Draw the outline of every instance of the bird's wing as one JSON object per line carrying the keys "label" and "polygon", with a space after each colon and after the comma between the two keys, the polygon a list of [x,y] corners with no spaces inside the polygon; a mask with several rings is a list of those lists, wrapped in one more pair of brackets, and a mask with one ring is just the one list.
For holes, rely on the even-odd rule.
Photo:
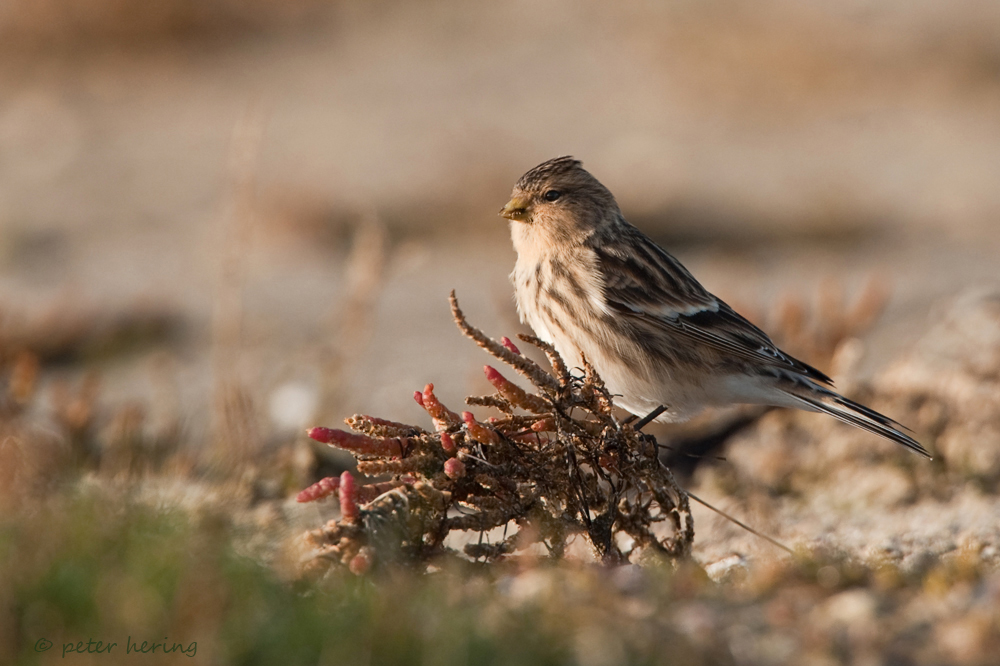
{"label": "bird's wing", "polygon": [[822,372],[782,352],[765,333],[710,293],[674,258],[634,227],[627,225],[612,243],[605,241],[591,245],[604,281],[604,297],[608,308],[620,316],[702,343],[724,353],[733,355],[754,364],[789,371],[832,386],[832,380]]}

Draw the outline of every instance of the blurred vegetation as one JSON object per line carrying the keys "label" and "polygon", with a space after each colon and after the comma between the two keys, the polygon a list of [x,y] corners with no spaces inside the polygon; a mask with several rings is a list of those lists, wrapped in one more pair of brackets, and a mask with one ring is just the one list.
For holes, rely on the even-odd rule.
{"label": "blurred vegetation", "polygon": [[[989,663],[1000,643],[1000,576],[969,552],[916,574],[908,574],[889,564],[872,567],[828,553],[800,553],[798,560],[771,563],[748,571],[739,567],[723,583],[714,583],[692,562],[674,570],[656,566],[611,568],[568,562],[553,567],[525,560],[480,567],[471,564],[424,575],[388,569],[375,579],[334,572],[318,583],[292,582],[233,548],[242,538],[222,514],[197,520],[180,512],[128,502],[91,488],[53,495],[18,520],[6,515],[0,533],[0,584],[6,609],[0,619],[0,659],[11,664],[62,663],[64,645],[89,640],[119,643],[112,654],[66,655],[85,663],[120,663],[127,640],[176,643],[203,662],[245,664],[704,664],[757,664],[802,663],[793,654],[820,663],[860,663],[866,658],[887,658],[893,663]],[[182,656],[142,655],[155,664]],[[42,638],[54,643],[46,653],[35,650]]]}
{"label": "blurred vegetation", "polygon": [[[62,663],[64,642],[118,641],[116,654],[66,654],[79,663],[118,663],[126,640],[197,643],[197,659],[210,663],[463,664],[994,664],[1000,647],[1000,300],[994,287],[935,309],[976,277],[996,287],[1000,5],[977,0],[830,4],[789,0],[644,3],[463,3],[445,0],[6,0],[0,7],[0,443],[0,664]],[[301,534],[340,516],[334,499],[300,507],[293,493],[354,463],[303,441],[304,425],[335,423],[358,407],[398,419],[414,408],[408,391],[433,380],[455,401],[472,384],[440,299],[458,282],[485,323],[517,332],[505,277],[512,256],[494,214],[517,175],[543,158],[572,151],[611,185],[631,220],[675,249],[698,276],[793,353],[835,375],[841,389],[910,425],[936,455],[929,464],[817,415],[749,408],[657,431],[686,487],[797,550],[791,558],[716,515],[699,513],[694,557],[677,565],[601,567],[579,546],[558,566],[526,553],[485,565],[453,560],[418,574],[388,566],[360,578],[334,568],[317,580],[302,575],[313,552]],[[881,279],[853,291],[870,269],[894,277],[894,298]],[[175,654],[141,656],[143,663],[184,659]],[[902,353],[904,339],[921,339],[913,353]]]}
{"label": "blurred vegetation", "polygon": [[30,46],[54,41],[63,46],[86,46],[115,44],[148,45],[151,41],[182,38],[209,38],[215,41],[225,37],[259,33],[284,27],[301,26],[335,4],[327,0],[165,0],[158,2],[144,2],[140,0],[7,0],[0,16],[0,35],[15,45]]}
{"label": "blurred vegetation", "polygon": [[[126,641],[163,640],[189,646],[196,642],[197,657],[205,662],[252,664],[313,664],[318,663],[553,664],[571,661],[575,636],[588,624],[601,624],[601,631],[628,630],[612,604],[598,604],[589,609],[576,608],[572,590],[554,590],[551,600],[512,599],[509,591],[516,568],[451,570],[423,577],[404,572],[389,572],[379,580],[332,574],[319,585],[296,584],[279,578],[273,570],[234,552],[232,541],[239,538],[221,518],[194,521],[179,513],[80,492],[52,498],[32,512],[31,522],[4,521],[0,543],[0,583],[8,608],[1,621],[3,663],[48,663],[61,659],[62,644],[91,639],[119,643],[112,656],[91,655],[92,662],[121,660]],[[656,663],[660,649],[678,655],[677,663],[706,663],[668,631],[644,647],[629,646],[633,663]],[[583,569],[580,581],[599,589],[580,591],[589,597],[610,584],[602,573]],[[42,637],[56,644],[48,653],[38,653],[34,647]],[[577,575],[569,569],[552,575]]]}
{"label": "blurred vegetation", "polygon": [[[303,530],[318,519],[288,497],[316,474],[314,458],[291,446],[249,455],[225,468],[211,449],[194,456],[176,435],[158,448],[149,446],[135,414],[115,417],[95,387],[84,387],[42,410],[35,378],[39,366],[29,352],[2,354],[3,502],[0,524],[0,662],[19,664],[61,663],[64,649],[115,642],[117,653],[65,654],[85,663],[117,663],[128,643],[165,642],[174,652],[141,657],[157,663],[187,655],[213,663],[264,664],[658,664],[939,663],[990,664],[1000,646],[1000,577],[995,529],[966,533],[950,546],[936,536],[912,546],[849,551],[820,539],[799,545],[793,557],[769,553],[749,562],[730,532],[721,543],[731,554],[701,566],[696,560],[608,567],[575,554],[555,564],[530,552],[498,558],[489,565],[452,558],[431,563],[425,572],[383,565],[360,577],[333,567],[317,579]],[[694,487],[725,495],[736,512],[754,511],[755,521],[783,530],[800,521],[822,536],[813,516],[795,517],[788,508],[815,505],[828,515],[903,510],[919,496],[912,484],[933,490],[924,507],[961,521],[978,510],[969,497],[995,497],[995,479],[969,466],[971,458],[956,446],[973,441],[962,429],[973,426],[988,442],[993,435],[1000,326],[995,293],[973,293],[958,302],[912,358],[904,358],[876,384],[847,384],[851,391],[871,392],[876,407],[887,401],[952,448],[931,467],[894,448],[873,448],[863,433],[782,411],[758,417],[726,446],[736,465],[708,463],[695,470]],[[827,294],[819,318],[856,334],[878,313],[878,290],[870,286],[851,308]],[[784,305],[776,316],[789,322],[788,338],[821,350],[830,340],[806,334],[808,318]],[[845,336],[829,354],[830,367],[844,373],[858,339]],[[705,524],[708,553],[718,548],[719,528]]]}

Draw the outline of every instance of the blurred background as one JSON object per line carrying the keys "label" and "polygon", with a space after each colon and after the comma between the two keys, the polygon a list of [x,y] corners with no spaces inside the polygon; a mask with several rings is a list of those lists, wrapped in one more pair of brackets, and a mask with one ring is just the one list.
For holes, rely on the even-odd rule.
{"label": "blurred background", "polygon": [[[562,651],[583,664],[625,664],[625,645],[681,663],[890,663],[993,663],[1000,646],[1000,270],[1000,4],[987,0],[631,0],[627,2],[494,0],[0,0],[0,561],[0,661],[40,663],[35,640],[69,638],[197,640],[212,663],[341,663],[352,648],[368,663],[412,663],[421,644],[433,663],[492,663],[471,658],[487,639],[499,663],[531,663],[518,652]],[[302,430],[360,412],[428,426],[411,394],[431,381],[445,404],[460,410],[465,395],[493,393],[480,371],[488,357],[454,328],[446,296],[454,288],[470,322],[497,338],[527,331],[517,321],[507,276],[515,262],[506,221],[497,216],[518,176],[541,161],[571,153],[615,193],[627,217],[679,258],[709,288],[767,330],[788,351],[834,375],[844,392],[906,423],[936,456],[933,463],[817,415],[738,410],[675,429],[653,426],[684,486],[797,550],[798,560],[697,506],[694,567],[665,582],[650,569],[580,569],[592,596],[557,570],[522,562],[450,580],[426,576],[381,587],[341,580],[325,598],[286,585],[313,556],[301,553],[300,535],[337,515],[337,501],[296,505],[295,492],[352,462],[308,445]]]}
{"label": "blurred background", "polygon": [[1000,232],[1000,6],[981,0],[804,2],[723,0],[658,3],[420,1],[233,0],[5,0],[0,15],[0,296],[7,336],[39,349],[45,379],[74,379],[96,369],[106,399],[143,401],[152,412],[180,418],[195,442],[211,429],[209,405],[222,382],[239,382],[272,429],[286,432],[361,410],[410,421],[421,414],[409,395],[430,380],[454,403],[471,390],[484,390],[478,350],[460,338],[450,320],[445,296],[454,287],[472,320],[495,336],[519,331],[506,277],[515,260],[499,210],[519,174],[553,155],[574,154],[616,194],[627,217],[675,253],[711,289],[764,324],[769,303],[789,294],[808,302],[830,280],[850,296],[874,275],[891,295],[885,314],[871,333],[864,367],[873,367],[927,326],[930,307],[967,284],[1000,281],[996,266]]}

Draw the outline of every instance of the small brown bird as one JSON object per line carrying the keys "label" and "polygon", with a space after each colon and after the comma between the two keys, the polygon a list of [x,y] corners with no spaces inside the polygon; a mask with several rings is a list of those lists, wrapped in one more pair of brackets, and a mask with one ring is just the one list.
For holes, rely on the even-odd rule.
{"label": "small brown bird", "polygon": [[613,195],[576,160],[568,156],[551,159],[525,173],[515,185],[511,199],[499,213],[511,221],[511,235],[518,257],[511,278],[521,319],[572,364],[581,365],[581,353],[593,364],[622,408],[641,416],[665,407],[658,420],[683,421],[707,407],[742,403],[771,405],[823,412],[840,420],[899,443],[929,458],[928,452],[895,421],[834,391],[829,376],[779,350],[766,334],[704,288],[676,259],[625,220]]}

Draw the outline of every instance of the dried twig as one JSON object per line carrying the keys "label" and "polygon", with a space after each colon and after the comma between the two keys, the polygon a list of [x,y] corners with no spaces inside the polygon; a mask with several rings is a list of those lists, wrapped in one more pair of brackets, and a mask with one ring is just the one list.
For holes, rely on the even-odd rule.
{"label": "dried twig", "polygon": [[481,347],[500,360],[506,363],[520,372],[536,386],[548,388],[552,390],[558,390],[559,386],[555,379],[527,357],[515,353],[505,346],[489,338],[478,329],[468,324],[463,313],[458,304],[454,289],[449,296],[453,316],[460,330]]}

